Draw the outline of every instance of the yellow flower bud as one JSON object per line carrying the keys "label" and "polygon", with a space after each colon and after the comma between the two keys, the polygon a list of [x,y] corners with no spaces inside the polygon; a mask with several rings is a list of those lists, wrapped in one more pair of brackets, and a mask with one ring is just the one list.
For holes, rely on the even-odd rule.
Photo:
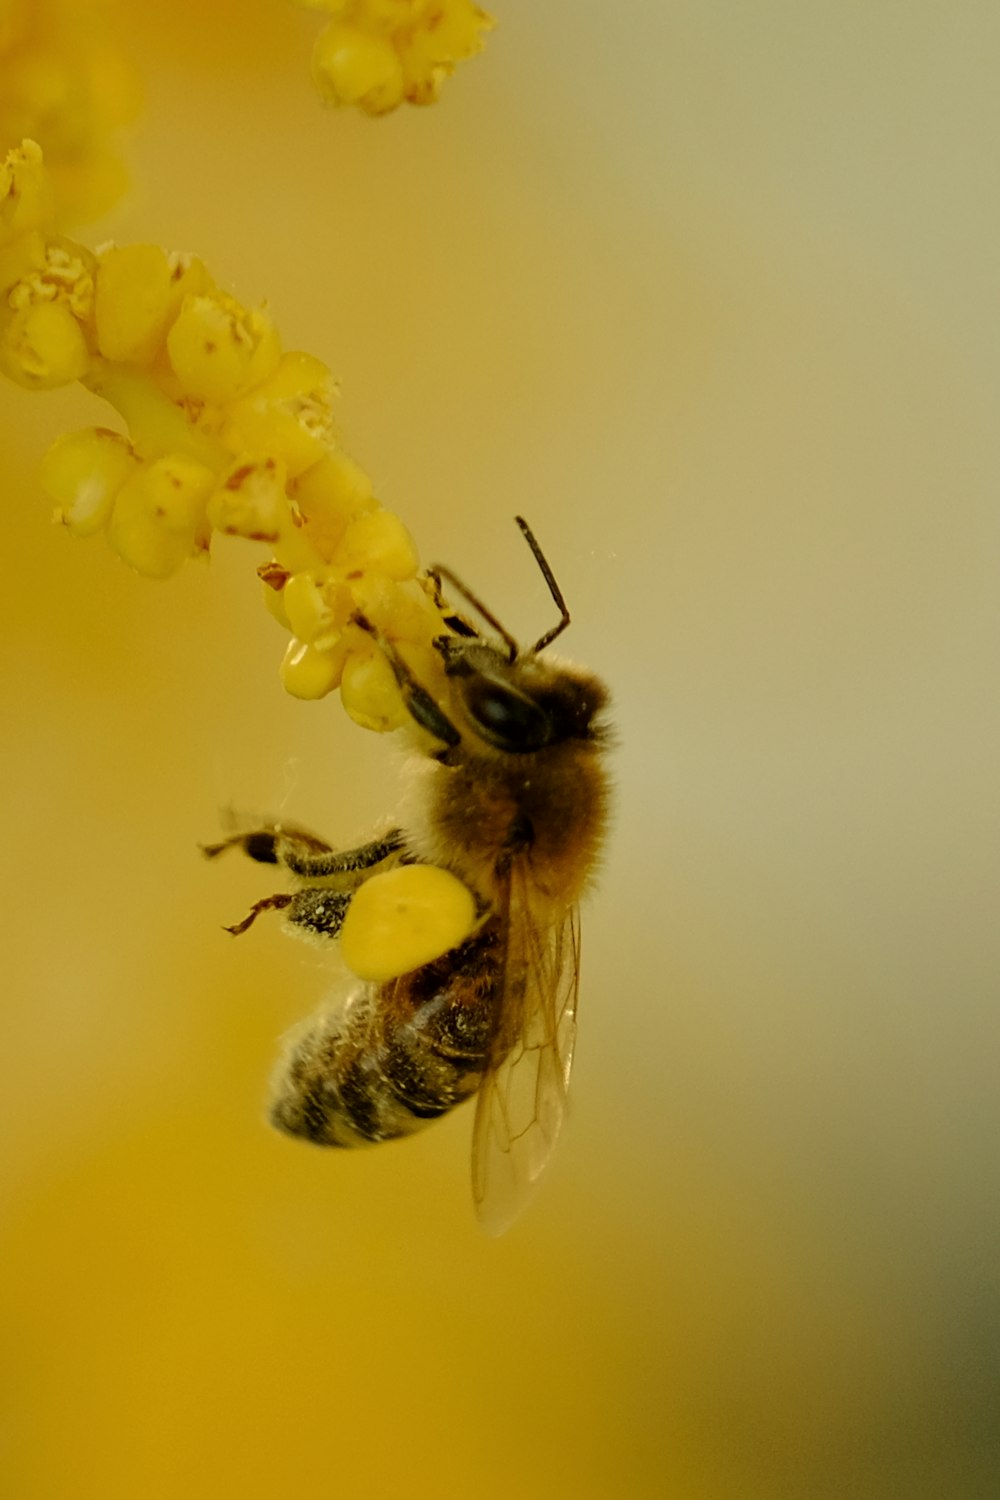
{"label": "yellow flower bud", "polygon": [[116,504],[108,529],[108,541],[112,548],[127,565],[146,577],[157,579],[166,579],[176,573],[184,564],[190,553],[177,537],[167,532],[146,514],[145,510],[131,495],[120,508]]}
{"label": "yellow flower bud", "polygon": [[250,392],[229,406],[221,434],[231,449],[248,453],[273,455],[282,459],[290,476],[294,477],[318,462],[333,444],[332,403],[336,385],[328,368],[319,360],[300,351],[284,354],[273,372]]}
{"label": "yellow flower bud", "polygon": [[484,45],[484,33],[494,25],[493,19],[468,0],[445,0],[436,10],[433,26],[428,24],[408,28],[400,34],[399,48],[404,77],[405,95],[409,103],[421,105],[433,103],[439,95],[444,82],[455,70],[457,63],[481,51]]}
{"label": "yellow flower bud", "polygon": [[142,467],[125,481],[117,495],[108,527],[108,542],[130,566],[150,577],[165,578],[177,571],[188,557],[207,548],[208,533],[204,517],[206,500],[215,483],[215,473],[183,455],[175,454]]}
{"label": "yellow flower bud", "polygon": [[485,33],[495,25],[493,18],[469,0],[444,0],[436,9],[433,25],[425,24],[409,28],[400,37],[400,51],[406,84],[406,98],[413,103],[430,103],[437,97],[444,81],[455,69],[458,62],[474,55],[484,49]]}
{"label": "yellow flower bud", "polygon": [[210,295],[187,295],[167,336],[167,348],[171,365],[186,392],[209,401],[226,402],[241,396],[272,373],[280,358],[280,341],[270,317],[262,308],[246,309],[226,294],[217,291]]}
{"label": "yellow flower bud", "polygon": [[293,506],[287,506],[287,521],[274,545],[275,561],[291,575],[307,571],[320,571],[325,565],[326,560],[312,544],[305,527],[301,523]]}
{"label": "yellow flower bud", "polygon": [[346,914],[340,938],[340,952],[348,968],[362,979],[380,984],[431,962],[468,939],[477,924],[475,901],[469,890],[450,872],[430,865],[403,865],[370,877],[356,891]]}
{"label": "yellow flower bud", "polygon": [[397,583],[379,574],[370,573],[350,582],[350,589],[356,609],[392,640],[428,641],[441,632],[440,617],[424,594]]}
{"label": "yellow flower bud", "polygon": [[360,648],[351,651],[344,666],[341,684],[341,696],[344,708],[353,719],[363,727],[380,732],[387,732],[397,729],[410,720],[392,669],[383,653],[366,641]]}
{"label": "yellow flower bud", "polygon": [[122,247],[110,246],[99,257],[95,294],[95,319],[100,353],[110,360],[147,364],[152,361],[163,341],[173,307],[171,267],[166,254],[159,246],[136,244]]}
{"label": "yellow flower bud", "polygon": [[312,75],[322,97],[328,102],[336,104],[355,104],[368,113],[379,114],[395,108],[403,98],[403,73],[399,58],[390,41],[383,37],[341,22],[333,22],[321,32],[315,43],[312,59]]}
{"label": "yellow flower bud", "polygon": [[90,355],[82,329],[67,304],[58,300],[33,304],[8,314],[0,324],[0,369],[17,383],[30,389],[49,389],[84,377],[90,364]]}
{"label": "yellow flower bud", "polygon": [[339,685],[346,656],[346,646],[342,641],[326,650],[293,637],[287,648],[281,665],[280,674],[283,686],[291,695],[303,699],[320,699]]}
{"label": "yellow flower bud", "polygon": [[86,537],[102,529],[109,518],[116,495],[137,462],[131,444],[120,434],[104,428],[92,428],[64,435],[55,441],[41,462],[40,479],[43,490],[57,504],[53,520],[65,525],[75,536]]}
{"label": "yellow flower bud", "polygon": [[387,510],[380,508],[352,520],[335,551],[333,561],[347,573],[374,571],[390,579],[401,581],[415,577],[419,564],[416,548],[406,528],[396,515]]}
{"label": "yellow flower bud", "polygon": [[292,575],[283,589],[283,603],[292,633],[300,639],[315,645],[321,649],[329,649],[339,638],[354,607],[350,591],[343,585],[312,572],[302,572]]}
{"label": "yellow flower bud", "polygon": [[311,540],[324,557],[330,558],[343,535],[349,522],[361,513],[376,507],[371,480],[361,467],[339,448],[327,454],[298,477],[292,485],[291,493],[305,521],[305,528]]}
{"label": "yellow flower bud", "polygon": [[216,488],[208,504],[208,520],[215,529],[225,534],[274,543],[292,524],[290,511],[285,492],[285,477],[282,465],[275,459],[240,462],[231,467]]}
{"label": "yellow flower bud", "polygon": [[63,236],[47,235],[44,239],[44,258],[41,265],[34,267],[9,288],[7,301],[13,310],[24,310],[34,305],[57,302],[65,305],[81,324],[90,325],[93,315],[96,257],[86,248]]}
{"label": "yellow flower bud", "polygon": [[86,328],[92,315],[94,257],[82,247],[59,236],[49,236],[44,242],[44,263],[35,264],[7,289],[6,304],[0,316],[0,368],[18,383],[32,389],[48,389],[85,376],[91,360]]}
{"label": "yellow flower bud", "polygon": [[167,529],[200,541],[203,546],[207,544],[208,530],[206,519],[207,503],[217,484],[217,476],[211,468],[182,453],[175,453],[163,457],[148,465],[144,472],[145,491],[152,512]]}
{"label": "yellow flower bud", "polygon": [[171,320],[178,315],[187,296],[211,296],[218,290],[202,259],[190,253],[173,251],[166,254],[170,271],[171,299]]}

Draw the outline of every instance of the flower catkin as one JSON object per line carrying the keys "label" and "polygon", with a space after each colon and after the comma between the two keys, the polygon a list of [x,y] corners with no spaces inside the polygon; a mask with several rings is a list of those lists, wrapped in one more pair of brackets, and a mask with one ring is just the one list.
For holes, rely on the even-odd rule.
{"label": "flower catkin", "polygon": [[164,580],[226,538],[247,539],[268,549],[258,569],[267,609],[291,636],[281,667],[282,684],[296,697],[319,698],[339,687],[345,708],[364,727],[390,731],[408,720],[398,678],[408,670],[430,692],[441,682],[442,663],[432,643],[441,630],[441,612],[404,523],[377,502],[369,476],[338,444],[333,421],[334,379],[324,362],[302,351],[284,351],[267,306],[246,307],[216,283],[201,260],[150,245],[106,246],[94,253],[52,229],[52,196],[39,147],[27,141],[0,166],[0,369],[23,387],[42,390],[77,380],[110,403],[127,432],[100,426],[60,436],[42,462],[41,480],[59,522],[78,538],[102,534],[124,562],[148,577]]}
{"label": "flower catkin", "polygon": [[331,17],[313,47],[312,74],[322,97],[330,103],[354,106],[371,115],[388,113],[404,102],[421,105],[433,103],[458,63],[482,51],[486,32],[495,24],[492,17],[470,0],[298,0],[308,8],[326,12]]}

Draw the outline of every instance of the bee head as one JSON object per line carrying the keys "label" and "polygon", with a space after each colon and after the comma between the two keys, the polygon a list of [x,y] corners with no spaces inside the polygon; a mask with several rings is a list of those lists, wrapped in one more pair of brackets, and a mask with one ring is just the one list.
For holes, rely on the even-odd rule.
{"label": "bee head", "polygon": [[[481,741],[507,754],[527,754],[570,740],[595,740],[603,734],[595,719],[606,702],[606,692],[597,679],[565,664],[540,660],[540,654],[570,624],[570,615],[552,571],[526,521],[516,518],[560,612],[560,620],[525,652],[490,610],[448,569],[439,565],[428,570],[442,618],[451,633],[434,640],[464,719]],[[406,695],[407,705],[414,721],[448,746],[435,758],[452,761],[462,736],[443,708],[413,678],[397,653],[362,614],[355,615],[353,620],[378,638]],[[459,592],[495,630],[503,646],[484,641],[476,627],[459,614],[448,612],[440,590],[443,579]]]}
{"label": "bee head", "polygon": [[598,737],[595,719],[606,702],[606,692],[596,678],[564,663],[540,660],[536,651],[511,659],[504,651],[488,643],[444,637],[436,643],[445,660],[445,673],[454,685],[455,696],[467,722],[478,737],[496,749],[511,754],[528,754],[568,740],[586,740]]}

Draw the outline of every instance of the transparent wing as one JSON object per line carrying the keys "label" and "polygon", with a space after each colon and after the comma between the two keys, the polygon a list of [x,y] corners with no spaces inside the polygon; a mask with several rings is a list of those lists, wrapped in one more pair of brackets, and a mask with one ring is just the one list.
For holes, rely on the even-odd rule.
{"label": "transparent wing", "polygon": [[570,908],[561,922],[545,929],[532,922],[529,892],[517,889],[516,876],[506,926],[504,976],[492,1064],[479,1090],[473,1137],[473,1193],[478,1217],[487,1234],[500,1235],[526,1206],[552,1153],[564,1119],[575,1037],[580,960],[580,927],[577,907]]}

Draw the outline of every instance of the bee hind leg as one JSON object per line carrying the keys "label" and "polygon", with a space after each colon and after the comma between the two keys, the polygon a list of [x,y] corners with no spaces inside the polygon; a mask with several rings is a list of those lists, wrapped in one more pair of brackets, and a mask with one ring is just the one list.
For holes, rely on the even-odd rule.
{"label": "bee hind leg", "polygon": [[291,893],[280,893],[260,900],[255,903],[246,917],[238,923],[223,928],[234,936],[240,935],[248,929],[262,912],[269,909],[282,909],[292,904],[295,898]]}
{"label": "bee hind leg", "polygon": [[339,936],[353,892],[343,892],[321,887],[307,887],[296,892],[291,896],[286,909],[286,923],[297,931],[296,935],[321,940],[333,939]]}
{"label": "bee hind leg", "polygon": [[287,924],[303,930],[299,935],[331,940],[339,935],[351,898],[351,894],[314,886],[293,893],[279,893],[257,901],[243,920],[224,929],[236,937],[247,931],[261,913],[268,910],[284,910]]}
{"label": "bee hind leg", "polygon": [[276,894],[257,901],[243,920],[225,929],[234,935],[241,935],[265,910],[284,910],[287,924],[298,931],[297,935],[322,940],[338,937],[354,890],[375,872],[378,866],[402,853],[404,841],[401,830],[392,829],[382,837],[352,850],[335,852],[328,844],[303,830],[277,825],[231,836],[217,844],[201,846],[206,858],[214,858],[234,847],[258,862],[283,866],[302,880],[318,880],[328,877],[344,877],[335,889],[327,885],[307,886],[293,892]]}

